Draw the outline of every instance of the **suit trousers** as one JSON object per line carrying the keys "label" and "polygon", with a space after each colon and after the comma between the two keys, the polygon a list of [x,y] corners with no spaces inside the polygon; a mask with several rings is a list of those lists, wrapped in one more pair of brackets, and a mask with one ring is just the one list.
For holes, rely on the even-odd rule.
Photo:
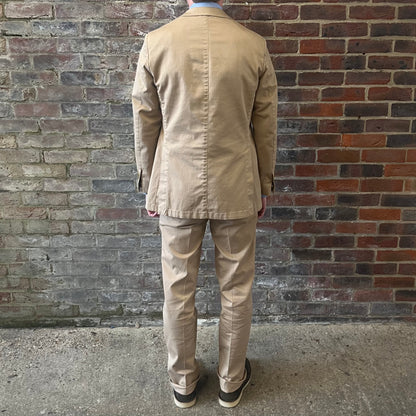
{"label": "suit trousers", "polygon": [[195,305],[195,296],[200,259],[202,242],[208,220],[215,247],[215,267],[221,295],[221,309],[219,325],[219,354],[218,375],[221,389],[225,392],[232,392],[239,388],[245,378],[245,361],[251,326],[252,312],[252,287],[254,276],[256,229],[257,214],[246,218],[229,220],[183,219],[165,216],[161,216],[159,225],[162,237],[162,264],[164,295],[163,319],[164,323],[164,333],[168,354],[168,372],[172,386],[179,394],[190,394],[195,388],[200,376],[195,356],[196,348],[197,316]]}

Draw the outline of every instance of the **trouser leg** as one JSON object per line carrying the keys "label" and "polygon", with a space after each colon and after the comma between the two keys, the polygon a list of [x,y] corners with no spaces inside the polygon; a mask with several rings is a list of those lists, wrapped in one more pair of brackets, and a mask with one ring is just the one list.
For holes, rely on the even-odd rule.
{"label": "trouser leg", "polygon": [[195,305],[195,295],[197,278],[200,260],[202,240],[205,232],[207,220],[180,219],[171,217],[161,216],[159,222],[162,238],[162,267],[164,294],[165,298],[163,310],[164,332],[168,353],[168,372],[172,386],[179,394],[189,394],[195,389],[199,376],[199,369],[195,358],[197,317]]}
{"label": "trouser leg", "polygon": [[245,361],[251,326],[252,312],[252,285],[254,277],[255,257],[255,243],[257,216],[234,220],[211,220],[210,225],[215,247],[215,256],[216,270],[221,292],[221,309],[219,329],[219,360],[218,373],[221,389],[225,392],[232,392],[239,388],[245,377]]}

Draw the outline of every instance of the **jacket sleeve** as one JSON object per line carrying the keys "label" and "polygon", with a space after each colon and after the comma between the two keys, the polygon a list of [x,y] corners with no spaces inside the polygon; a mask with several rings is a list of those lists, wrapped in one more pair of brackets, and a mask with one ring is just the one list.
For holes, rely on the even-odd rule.
{"label": "jacket sleeve", "polygon": [[149,63],[148,42],[148,36],[146,36],[139,57],[133,89],[132,96],[134,131],[135,154],[138,174],[137,188],[139,192],[147,192],[152,171],[155,153],[160,131],[162,127],[162,117],[158,95]]}
{"label": "jacket sleeve", "polygon": [[275,71],[265,42],[264,62],[260,73],[259,82],[255,98],[252,116],[252,123],[253,135],[256,147],[262,195],[267,196],[273,193],[274,187],[274,172],[276,160],[277,140],[277,85]]}

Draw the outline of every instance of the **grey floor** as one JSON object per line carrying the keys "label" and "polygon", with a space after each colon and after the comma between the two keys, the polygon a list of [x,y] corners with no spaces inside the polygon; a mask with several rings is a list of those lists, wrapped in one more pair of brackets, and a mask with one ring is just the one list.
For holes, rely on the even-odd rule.
{"label": "grey floor", "polygon": [[416,416],[416,350],[415,345],[416,325],[401,323],[368,323],[364,324],[293,324],[255,325],[252,330],[248,356],[251,360],[253,372],[252,383],[246,390],[240,405],[234,409],[222,409],[217,402],[218,385],[216,376],[217,352],[217,326],[203,326],[198,329],[198,355],[203,371],[202,383],[196,406],[182,411],[174,406],[165,370],[166,354],[161,327],[128,328],[0,329],[0,415],[13,416],[50,415],[99,416],[164,415],[265,415],[301,416],[305,415],[334,416],[354,415],[397,416]]}

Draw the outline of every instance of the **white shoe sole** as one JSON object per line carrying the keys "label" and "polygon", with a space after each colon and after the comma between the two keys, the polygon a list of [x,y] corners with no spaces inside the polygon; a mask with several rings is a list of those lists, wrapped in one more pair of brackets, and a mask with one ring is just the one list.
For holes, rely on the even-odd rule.
{"label": "white shoe sole", "polygon": [[184,403],[179,401],[174,397],[174,401],[176,406],[180,408],[188,408],[194,406],[196,402],[196,396],[195,399],[189,402]]}

